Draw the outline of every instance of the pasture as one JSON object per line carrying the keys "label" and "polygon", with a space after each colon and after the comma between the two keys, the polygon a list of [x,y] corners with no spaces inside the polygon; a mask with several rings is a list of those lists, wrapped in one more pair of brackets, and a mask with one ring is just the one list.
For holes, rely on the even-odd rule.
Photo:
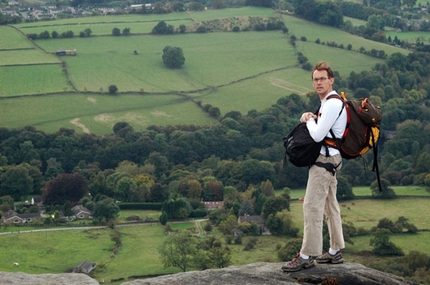
{"label": "pasture", "polygon": [[[178,96],[168,95],[157,96],[153,95],[130,95],[114,96],[103,94],[80,94],[64,93],[64,94],[44,96],[40,97],[30,96],[1,101],[0,108],[2,119],[9,121],[6,125],[10,128],[18,128],[22,126],[31,125],[46,132],[54,132],[63,126],[80,132],[103,133],[112,132],[112,128],[117,122],[127,121],[137,130],[142,130],[151,125],[165,125],[186,124],[193,120],[209,126],[214,120],[207,116],[201,109],[197,109],[194,103]],[[19,115],[13,112],[19,109]],[[33,116],[28,116],[29,112]]]}
{"label": "pasture", "polygon": [[[176,268],[163,268],[159,258],[157,249],[163,241],[165,236],[163,227],[156,225],[137,225],[135,226],[117,227],[121,234],[122,244],[113,259],[109,257],[114,247],[114,242],[110,240],[111,229],[75,231],[75,230],[0,235],[0,246],[3,257],[0,261],[0,271],[19,271],[32,274],[41,273],[59,273],[68,271],[83,260],[87,260],[98,263],[91,276],[106,284],[120,284],[132,276],[181,272]],[[385,217],[395,221],[402,215],[421,230],[427,229],[430,222],[430,217],[421,214],[429,208],[430,198],[402,198],[391,200],[357,200],[341,203],[344,222],[352,222],[356,228],[361,227],[368,229],[377,225],[378,221]],[[244,237],[242,245],[229,245],[232,251],[232,262],[236,265],[240,265],[263,261],[270,262],[279,262],[276,254],[277,246],[282,245],[289,239],[285,237],[260,236],[254,250],[244,251],[243,248],[250,237]],[[403,249],[406,254],[413,249],[430,255],[430,247],[426,241],[430,238],[430,233],[421,231],[413,235],[404,234],[391,236],[390,240]],[[356,252],[364,250],[371,250],[369,243],[371,236],[353,237],[354,245],[348,244],[343,254],[348,262],[362,262]],[[291,204],[291,212],[295,225],[302,230],[302,217],[301,202],[294,200]],[[156,211],[122,211],[120,219],[132,215],[157,217]],[[171,224],[172,228],[179,230],[190,229],[196,232],[194,228],[194,222],[190,221],[180,224]],[[215,227],[212,234],[224,241],[224,239]],[[12,262],[18,262],[21,267],[14,267]],[[121,281],[109,282],[120,278],[125,278]],[[419,188],[411,191],[421,191]]]}
{"label": "pasture", "polygon": [[[102,134],[111,133],[114,123],[124,120],[140,131],[150,125],[188,124],[205,125],[215,122],[194,102],[199,101],[220,108],[221,116],[230,111],[239,111],[244,114],[253,109],[262,110],[274,104],[281,97],[294,93],[302,95],[312,91],[309,73],[298,67],[297,52],[301,52],[312,64],[320,60],[326,60],[343,76],[369,69],[383,61],[357,52],[359,48],[383,50],[388,54],[399,52],[406,54],[405,50],[364,39],[333,28],[322,26],[288,15],[278,15],[274,10],[248,7],[242,8],[158,15],[126,15],[76,18],[53,21],[17,24],[14,28],[0,27],[9,41],[0,44],[0,111],[2,115],[0,127],[17,128],[31,125],[49,133],[63,127],[71,128],[79,132]],[[180,24],[191,26],[208,20],[225,19],[233,22],[245,16],[256,17],[281,17],[289,31],[286,35],[280,31],[191,33],[157,36],[148,34],[161,19],[176,27]],[[183,48],[186,63],[181,69],[173,70],[164,67],[161,56],[164,46],[177,46]],[[76,37],[29,41],[24,34],[71,30],[75,32]],[[109,35],[114,27],[131,29],[131,35],[115,37]],[[315,43],[317,38],[322,42],[334,41],[339,45],[352,45],[352,51]],[[61,49],[77,49],[77,56],[55,56],[55,51]],[[93,37],[79,38],[78,33],[90,27]],[[107,95],[109,85],[116,85],[119,93],[115,96]],[[288,38],[293,35],[297,37],[296,46],[292,46]]]}

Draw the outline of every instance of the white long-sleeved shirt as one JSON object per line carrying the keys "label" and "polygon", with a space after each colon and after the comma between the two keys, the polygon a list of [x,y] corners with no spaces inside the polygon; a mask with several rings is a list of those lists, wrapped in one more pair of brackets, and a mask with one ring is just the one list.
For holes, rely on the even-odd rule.
{"label": "white long-sleeved shirt", "polygon": [[[307,121],[307,127],[310,133],[310,135],[316,142],[320,142],[326,137],[332,137],[330,133],[331,128],[336,138],[341,138],[345,130],[347,121],[347,114],[345,109],[339,114],[343,105],[342,101],[334,98],[327,100],[327,97],[334,94],[337,94],[336,91],[332,91],[326,95],[325,98],[321,100],[321,106],[319,110],[319,116],[317,121],[312,118]],[[329,147],[329,156],[333,156],[340,153],[336,148]],[[321,154],[326,155],[326,148],[327,147],[323,146],[320,152]]]}

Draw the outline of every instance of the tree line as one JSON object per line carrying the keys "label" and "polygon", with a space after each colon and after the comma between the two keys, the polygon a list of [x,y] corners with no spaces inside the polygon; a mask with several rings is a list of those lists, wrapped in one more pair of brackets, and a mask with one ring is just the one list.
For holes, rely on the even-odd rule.
{"label": "tree line", "polygon": [[[0,128],[0,196],[9,195],[18,200],[28,195],[38,195],[46,183],[65,173],[80,173],[88,183],[88,189],[93,195],[100,194],[120,200],[161,202],[173,188],[188,195],[186,190],[178,190],[182,182],[196,180],[199,186],[194,195],[207,200],[222,199],[226,187],[232,187],[240,193],[262,182],[270,181],[275,189],[286,187],[295,188],[305,186],[307,170],[284,164],[282,138],[297,122],[302,111],[316,109],[319,103],[316,95],[311,93],[304,96],[293,94],[280,98],[275,104],[263,111],[250,110],[246,115],[234,110],[219,118],[219,123],[209,126],[184,125],[172,126],[151,126],[145,131],[136,131],[127,123],[116,123],[112,135],[102,136],[77,133],[73,130],[64,128],[48,134],[29,126],[21,129]],[[380,142],[380,170],[387,185],[430,185],[429,118],[429,98],[430,86],[428,81],[430,58],[429,53],[412,53],[406,56],[398,53],[388,57],[386,61],[367,71],[353,72],[347,77],[336,75],[335,87],[336,91],[346,91],[347,97],[369,97],[383,109],[382,134]],[[352,186],[369,185],[376,178],[372,173],[368,173],[360,160],[346,161],[339,180],[346,184],[345,192]],[[151,193],[151,186],[160,184],[164,190]],[[366,157],[369,164],[373,158]]]}

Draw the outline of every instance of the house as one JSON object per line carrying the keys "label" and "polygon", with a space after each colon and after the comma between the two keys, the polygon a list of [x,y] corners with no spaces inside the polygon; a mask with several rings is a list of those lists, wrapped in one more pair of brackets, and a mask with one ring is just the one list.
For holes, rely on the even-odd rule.
{"label": "house", "polygon": [[223,208],[224,205],[224,201],[206,201],[204,202],[203,202],[206,208],[206,209],[210,210],[219,209]]}
{"label": "house", "polygon": [[39,212],[37,213],[26,213],[20,214],[12,210],[6,211],[8,212],[3,213],[1,220],[3,224],[13,224],[30,223],[35,221],[41,219],[41,216]]}
{"label": "house", "polygon": [[240,236],[244,236],[242,235],[244,234],[242,230],[238,229],[232,229],[230,233],[234,236],[236,237]]}
{"label": "house", "polygon": [[56,51],[56,55],[59,56],[69,55],[73,56],[77,55],[77,53],[76,49],[73,49],[69,50],[58,50]]}
{"label": "house", "polygon": [[71,209],[75,216],[79,219],[92,219],[92,215],[91,211],[84,207],[85,206],[80,205],[76,205]]}
{"label": "house", "polygon": [[33,197],[31,200],[31,205],[42,206],[43,206],[42,198],[40,197]]}
{"label": "house", "polygon": [[238,221],[239,224],[242,223],[246,222],[249,223],[253,222],[256,223],[259,228],[261,234],[265,232],[266,232],[266,230],[264,224],[264,219],[259,215],[242,215],[244,216],[239,216]]}

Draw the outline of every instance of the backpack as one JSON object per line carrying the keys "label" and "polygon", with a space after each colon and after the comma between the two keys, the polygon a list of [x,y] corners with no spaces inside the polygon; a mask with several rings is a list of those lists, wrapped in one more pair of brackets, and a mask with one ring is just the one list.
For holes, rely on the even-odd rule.
{"label": "backpack", "polygon": [[350,100],[347,100],[343,92],[341,92],[341,97],[334,95],[329,96],[327,99],[336,98],[343,101],[347,115],[347,123],[344,134],[341,138],[336,138],[332,130],[330,130],[332,138],[325,137],[324,143],[329,146],[337,148],[340,152],[342,157],[346,159],[353,159],[361,156],[368,152],[372,148],[374,157],[372,171],[376,171],[379,188],[381,192],[381,186],[377,161],[378,147],[378,143],[380,135],[380,125],[382,118],[382,113],[380,107],[372,104],[368,98],[362,98]]}
{"label": "backpack", "polygon": [[313,140],[309,133],[306,123],[301,123],[296,126],[283,138],[285,150],[284,165],[287,159],[295,166],[300,167],[310,166],[314,164],[320,153],[321,148],[325,141],[318,142],[318,143]]}

